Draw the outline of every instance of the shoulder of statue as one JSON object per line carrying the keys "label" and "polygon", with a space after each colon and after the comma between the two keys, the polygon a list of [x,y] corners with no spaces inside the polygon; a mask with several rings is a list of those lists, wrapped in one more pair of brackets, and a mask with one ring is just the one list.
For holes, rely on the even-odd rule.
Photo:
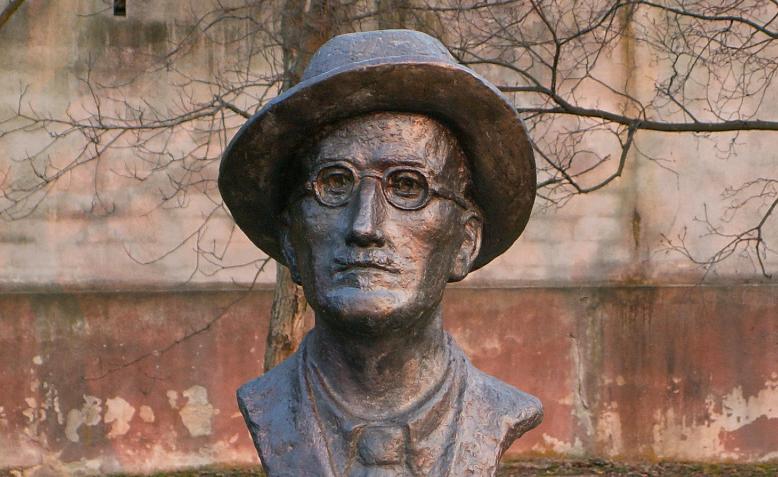
{"label": "shoulder of statue", "polygon": [[539,398],[516,388],[498,379],[478,371],[481,383],[480,387],[482,395],[494,406],[496,416],[500,421],[501,427],[507,431],[506,438],[516,439],[526,432],[534,428],[540,424],[543,418],[543,408]]}
{"label": "shoulder of statue", "polygon": [[482,431],[497,438],[502,439],[506,448],[515,440],[523,434],[539,425],[543,418],[543,408],[539,399],[475,368],[468,360],[467,365],[467,380],[466,405],[463,409],[469,409],[487,419],[480,420],[485,427]]}
{"label": "shoulder of statue", "polygon": [[298,386],[297,376],[299,353],[295,353],[287,359],[262,375],[242,385],[237,391],[238,405],[253,435],[255,427],[266,427],[272,424],[275,420],[291,418],[290,413],[293,409]]}
{"label": "shoulder of statue", "polygon": [[294,353],[275,367],[262,375],[243,384],[237,391],[238,403],[241,407],[245,407],[249,410],[253,410],[258,409],[258,406],[264,407],[276,403],[277,399],[289,394],[297,378],[297,369],[298,353]]}
{"label": "shoulder of statue", "polygon": [[266,474],[273,477],[297,477],[305,475],[328,477],[333,477],[327,466],[327,457],[323,450],[322,436],[318,433],[305,387],[304,379],[301,375],[305,340],[300,348],[286,360],[263,375],[241,386],[237,392],[238,405],[245,420]]}

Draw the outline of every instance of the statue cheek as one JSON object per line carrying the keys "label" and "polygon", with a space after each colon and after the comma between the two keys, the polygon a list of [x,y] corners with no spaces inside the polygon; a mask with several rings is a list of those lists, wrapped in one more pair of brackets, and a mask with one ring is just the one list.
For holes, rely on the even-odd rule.
{"label": "statue cheek", "polygon": [[338,240],[342,235],[345,228],[345,219],[344,209],[325,207],[320,205],[311,199],[309,199],[300,204],[300,212],[297,216],[297,230],[303,239],[311,243],[316,242],[318,246],[326,246]]}

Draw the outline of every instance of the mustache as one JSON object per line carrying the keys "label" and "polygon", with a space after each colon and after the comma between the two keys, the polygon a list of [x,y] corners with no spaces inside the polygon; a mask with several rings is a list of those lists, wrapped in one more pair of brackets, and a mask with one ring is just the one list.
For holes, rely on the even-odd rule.
{"label": "mustache", "polygon": [[334,258],[335,271],[340,272],[353,268],[374,268],[398,274],[400,270],[395,261],[391,256],[383,252],[371,251],[350,252],[344,256]]}

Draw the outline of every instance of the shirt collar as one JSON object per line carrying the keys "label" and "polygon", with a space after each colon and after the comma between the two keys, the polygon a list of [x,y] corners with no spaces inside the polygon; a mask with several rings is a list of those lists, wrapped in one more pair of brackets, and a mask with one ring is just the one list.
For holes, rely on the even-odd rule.
{"label": "shirt collar", "polygon": [[361,475],[380,476],[382,472],[392,476],[413,475],[446,475],[454,451],[453,446],[442,446],[441,442],[454,442],[466,380],[465,375],[466,370],[463,353],[447,334],[446,341],[449,356],[447,368],[442,379],[430,396],[414,408],[402,414],[383,420],[372,420],[357,416],[340,400],[322,375],[306,345],[302,350],[303,364],[301,368],[307,391],[307,399],[321,429],[332,468],[338,476],[352,476]]}

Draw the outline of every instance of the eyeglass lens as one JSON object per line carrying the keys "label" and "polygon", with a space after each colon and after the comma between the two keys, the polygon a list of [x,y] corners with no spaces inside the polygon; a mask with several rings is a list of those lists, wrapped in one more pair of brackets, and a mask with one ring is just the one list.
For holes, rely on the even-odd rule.
{"label": "eyeglass lens", "polygon": [[[387,201],[394,206],[401,209],[410,210],[421,208],[427,203],[429,196],[429,188],[426,178],[421,172],[410,169],[395,169],[388,172],[382,179],[382,186]],[[353,171],[346,167],[336,165],[323,168],[319,172],[315,180],[314,189],[318,199],[325,205],[336,207],[346,204],[354,194],[357,180]]]}
{"label": "eyeglass lens", "polygon": [[326,205],[331,206],[339,206],[345,204],[350,198],[353,192],[355,179],[353,173],[347,168],[339,166],[330,166],[322,169],[317,176],[314,189],[319,200]]}

